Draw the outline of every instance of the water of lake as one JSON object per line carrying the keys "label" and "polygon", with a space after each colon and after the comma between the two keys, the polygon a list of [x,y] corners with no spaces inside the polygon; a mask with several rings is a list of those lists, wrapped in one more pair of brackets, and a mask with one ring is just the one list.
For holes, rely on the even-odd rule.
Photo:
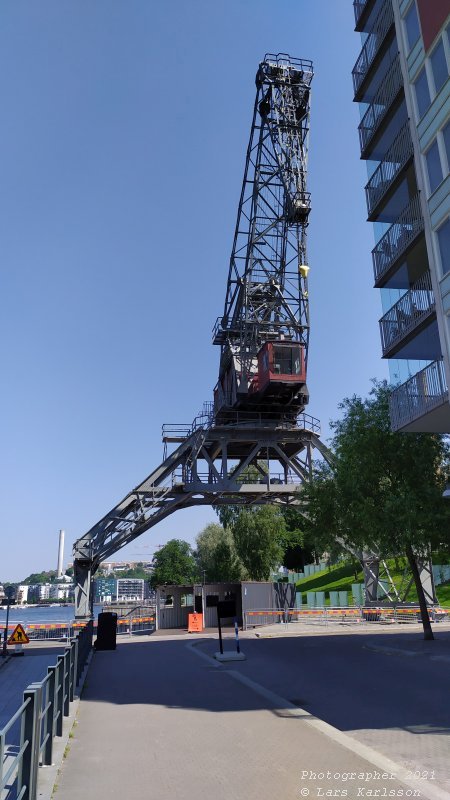
{"label": "water of lake", "polygon": [[[9,625],[14,625],[20,622],[22,625],[31,624],[64,622],[65,623],[74,619],[74,604],[66,606],[54,607],[33,607],[33,608],[10,606]],[[6,619],[6,607],[0,606],[0,629],[5,625]],[[97,617],[102,610],[102,605],[94,605],[94,616]]]}

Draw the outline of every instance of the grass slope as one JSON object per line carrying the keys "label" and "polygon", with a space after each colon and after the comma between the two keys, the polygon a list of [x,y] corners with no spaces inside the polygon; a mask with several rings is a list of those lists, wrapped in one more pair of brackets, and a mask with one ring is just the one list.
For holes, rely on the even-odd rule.
{"label": "grass slope", "polygon": [[[327,595],[331,591],[347,591],[351,593],[352,583],[363,583],[363,576],[362,569],[357,572],[357,578],[352,564],[342,564],[333,567],[327,568],[297,582],[297,588],[302,594],[303,602],[306,602],[306,592],[313,591],[324,591]],[[404,559],[389,559],[386,563],[394,584],[400,589],[403,581],[405,564]],[[450,582],[436,587],[439,604],[450,607]],[[409,597],[411,602],[417,601],[416,591],[412,590]],[[329,604],[328,596],[325,603]],[[351,595],[348,601],[352,601]]]}

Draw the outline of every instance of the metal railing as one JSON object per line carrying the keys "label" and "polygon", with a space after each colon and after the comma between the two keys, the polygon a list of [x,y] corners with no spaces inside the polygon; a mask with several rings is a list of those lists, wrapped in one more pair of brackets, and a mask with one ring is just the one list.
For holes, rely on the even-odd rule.
{"label": "metal railing", "polygon": [[428,270],[419,280],[415,282],[409,291],[405,293],[379,321],[382,345],[383,355],[392,347],[415,329],[420,323],[435,311],[435,300],[431,282],[431,275]]}
{"label": "metal railing", "polygon": [[394,23],[394,15],[391,0],[385,0],[384,4],[375,19],[374,24],[364,44],[352,71],[353,81],[355,96],[367,76],[368,72],[385,40],[387,35]]}
{"label": "metal railing", "polygon": [[365,188],[368,213],[370,216],[403,168],[413,156],[413,145],[410,133],[409,124],[408,120],[400,130],[386,154],[384,158],[372,175]]}
{"label": "metal railing", "polygon": [[[0,731],[0,797],[7,789],[10,796],[15,796],[17,800],[36,800],[38,793],[38,770],[41,765],[52,765],[53,751],[53,741],[55,736],[61,737],[63,733],[63,718],[69,716],[71,703],[92,647],[92,637],[93,625],[90,621],[76,636],[62,654],[57,657],[56,664],[48,667],[47,676],[41,681],[30,684],[24,691],[23,702],[13,716]],[[17,729],[20,725],[20,733],[17,737]]]}
{"label": "metal railing", "polygon": [[400,386],[393,390],[389,399],[391,422],[393,430],[398,430],[443,404],[448,402],[448,390],[442,361],[435,361],[426,367]]}
{"label": "metal railing", "polygon": [[361,153],[363,153],[378,129],[382,121],[398,95],[402,87],[402,76],[399,58],[397,55],[395,59],[390,65],[373,100],[369,106],[358,127],[360,140]]}
{"label": "metal railing", "polygon": [[417,237],[424,230],[424,223],[420,203],[420,195],[416,194],[403,210],[395,222],[391,225],[372,251],[374,275],[376,284],[384,276]]}
{"label": "metal railing", "polygon": [[[421,623],[421,613],[419,607],[401,607],[397,606],[381,607],[370,607],[354,606],[342,607],[323,606],[311,608],[304,607],[285,609],[257,609],[245,611],[243,615],[243,629],[248,630],[252,628],[275,624],[280,624],[287,630],[292,624],[299,623],[310,625],[323,625],[327,626],[331,624],[350,625],[365,623],[393,624],[395,623]],[[431,622],[450,621],[450,609],[445,609],[438,607],[430,607],[428,611]]]}

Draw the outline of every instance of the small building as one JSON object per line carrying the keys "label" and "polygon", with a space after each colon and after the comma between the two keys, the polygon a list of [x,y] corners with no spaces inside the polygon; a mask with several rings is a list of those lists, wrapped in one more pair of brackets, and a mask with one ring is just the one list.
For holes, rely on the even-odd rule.
{"label": "small building", "polygon": [[16,596],[17,604],[24,604],[28,602],[28,600],[29,586],[24,584],[25,585],[20,585],[17,587],[17,591]]}
{"label": "small building", "polygon": [[156,595],[156,629],[187,628],[189,613],[202,613],[204,628],[217,627],[217,606],[219,601],[235,600],[238,624],[242,626],[245,612],[252,610],[275,610],[281,608],[291,608],[295,606],[295,584],[271,582],[243,581],[244,582],[200,584],[183,586],[173,585],[157,586]]}

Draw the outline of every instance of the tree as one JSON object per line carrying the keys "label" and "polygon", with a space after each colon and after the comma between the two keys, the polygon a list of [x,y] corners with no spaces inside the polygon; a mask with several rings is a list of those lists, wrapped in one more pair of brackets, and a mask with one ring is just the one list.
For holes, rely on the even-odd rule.
{"label": "tree", "polygon": [[449,546],[449,531],[450,510],[441,496],[445,480],[445,465],[448,461],[449,453],[445,439],[437,434],[392,432],[390,427],[389,400],[390,391],[386,382],[375,383],[368,399],[363,400],[359,397],[346,398],[340,405],[343,414],[341,419],[332,423],[334,448],[336,463],[333,468],[334,475],[326,468],[319,474],[305,493],[312,527],[318,535],[326,528],[328,535],[339,536],[346,542],[360,549],[375,548],[382,557],[406,555],[415,583],[421,612],[425,640],[433,637],[416,558],[427,553],[430,546]]}
{"label": "tree", "polygon": [[268,580],[272,570],[276,568],[281,562],[283,554],[283,543],[286,537],[286,527],[283,515],[275,506],[263,506],[254,509],[241,511],[232,529],[233,537],[237,553],[249,575],[250,579],[257,580]]}
{"label": "tree", "polygon": [[177,539],[172,539],[155,554],[153,561],[153,572],[151,578],[151,585],[154,587],[165,584],[182,585],[188,585],[193,583],[197,578],[197,568],[195,559],[191,547],[188,542]]}
{"label": "tree", "polygon": [[200,532],[196,539],[196,556],[199,573],[209,581],[239,581],[243,578],[244,568],[237,555],[233,537],[229,529],[215,523],[211,523]]}
{"label": "tree", "polygon": [[54,583],[57,577],[57,573],[54,569],[49,571],[45,571],[38,573],[33,573],[28,576],[22,583],[26,585],[37,584],[50,583]]}

